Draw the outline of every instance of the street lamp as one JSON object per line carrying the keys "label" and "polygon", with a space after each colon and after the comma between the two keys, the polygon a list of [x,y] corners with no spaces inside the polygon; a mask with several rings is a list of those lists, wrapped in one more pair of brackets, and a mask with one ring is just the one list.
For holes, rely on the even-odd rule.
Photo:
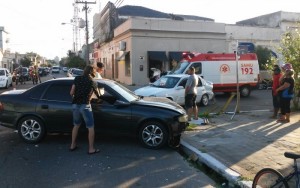
{"label": "street lamp", "polygon": [[67,25],[65,24],[72,25],[73,27],[73,50],[76,54],[78,51],[78,44],[77,46],[78,42],[77,44],[78,39],[77,35],[78,31],[78,26],[75,24],[62,22],[61,25]]}

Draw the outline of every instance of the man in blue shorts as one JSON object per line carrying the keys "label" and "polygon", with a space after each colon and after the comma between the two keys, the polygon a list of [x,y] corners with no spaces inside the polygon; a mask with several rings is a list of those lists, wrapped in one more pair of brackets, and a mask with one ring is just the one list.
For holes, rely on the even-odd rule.
{"label": "man in blue shorts", "polygon": [[95,133],[94,128],[94,121],[93,114],[90,102],[92,94],[95,93],[98,98],[100,97],[97,88],[97,83],[92,80],[95,76],[95,72],[94,68],[90,65],[85,67],[83,75],[75,77],[70,93],[73,98],[72,104],[73,114],[73,124],[74,126],[72,130],[72,142],[70,147],[70,151],[73,151],[77,149],[77,145],[76,141],[78,133],[79,128],[82,123],[82,118],[84,119],[86,126],[88,130],[88,137],[89,145],[88,154],[94,154],[99,152],[99,149],[95,149],[94,144]]}

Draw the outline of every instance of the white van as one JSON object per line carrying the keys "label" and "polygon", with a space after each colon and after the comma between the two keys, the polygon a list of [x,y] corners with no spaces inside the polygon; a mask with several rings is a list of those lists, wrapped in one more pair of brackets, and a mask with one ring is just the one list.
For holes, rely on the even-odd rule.
{"label": "white van", "polygon": [[53,66],[52,69],[52,71],[50,72],[55,73],[59,73],[60,71],[60,67],[58,66]]}
{"label": "white van", "polygon": [[[170,72],[170,74],[178,74],[187,73],[187,71],[191,66],[195,68],[197,74],[201,76],[206,80],[213,82],[213,92],[236,92],[237,88],[237,83],[239,84],[240,96],[246,97],[250,95],[252,89],[257,87],[259,80],[259,67],[257,57],[255,53],[241,54],[239,57],[238,62],[238,77],[237,75],[237,65],[236,56],[234,53],[230,54],[215,54],[211,53],[205,54],[194,54],[190,53],[184,55],[182,60],[173,71]],[[237,76],[238,78],[238,83],[237,80]]]}
{"label": "white van", "polygon": [[12,86],[12,76],[8,69],[6,68],[0,68],[0,87],[3,88],[9,88],[7,87]]}

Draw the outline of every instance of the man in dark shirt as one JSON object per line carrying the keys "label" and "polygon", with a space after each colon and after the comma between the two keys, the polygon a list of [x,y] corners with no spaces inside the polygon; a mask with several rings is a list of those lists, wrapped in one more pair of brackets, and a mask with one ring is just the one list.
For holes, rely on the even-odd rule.
{"label": "man in dark shirt", "polygon": [[70,151],[74,151],[77,147],[76,141],[78,133],[79,128],[82,123],[81,118],[82,116],[88,129],[88,135],[89,147],[88,154],[94,154],[99,152],[99,149],[95,149],[94,144],[95,131],[94,130],[94,121],[93,114],[90,102],[92,94],[95,93],[99,99],[100,96],[97,90],[97,84],[92,80],[95,76],[95,69],[89,65],[85,67],[83,75],[75,77],[70,93],[73,98],[72,104],[73,114],[73,124],[74,126],[72,132],[72,142],[70,147]]}

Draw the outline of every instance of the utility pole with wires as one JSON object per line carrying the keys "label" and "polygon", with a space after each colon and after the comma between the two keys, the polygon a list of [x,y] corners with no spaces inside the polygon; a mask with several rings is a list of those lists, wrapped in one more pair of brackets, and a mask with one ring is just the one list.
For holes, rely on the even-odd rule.
{"label": "utility pole with wires", "polygon": [[96,2],[79,1],[78,1],[75,2],[78,3],[84,4],[83,10],[85,11],[85,16],[86,26],[85,24],[86,30],[86,55],[85,53],[86,57],[86,65],[87,65],[91,64],[89,62],[89,44],[88,40],[89,38],[88,23],[88,17],[87,15],[89,8],[87,5],[88,4],[96,4]]}

